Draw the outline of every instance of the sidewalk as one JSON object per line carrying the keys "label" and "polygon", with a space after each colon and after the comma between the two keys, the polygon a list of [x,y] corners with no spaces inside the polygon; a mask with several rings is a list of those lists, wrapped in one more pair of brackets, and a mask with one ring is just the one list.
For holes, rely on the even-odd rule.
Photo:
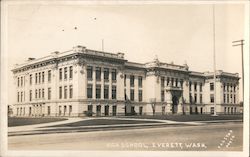
{"label": "sidewalk", "polygon": [[79,121],[91,119],[91,118],[86,119],[80,118],[68,118],[68,120],[55,122],[44,123],[40,124],[26,125],[22,126],[8,127],[8,132],[21,131],[36,130],[40,130],[40,127],[47,127],[51,126],[64,124],[77,122]]}
{"label": "sidewalk", "polygon": [[[110,130],[125,129],[138,128],[149,127],[153,127],[174,126],[185,126],[204,125],[210,123],[214,123],[235,122],[242,122],[239,120],[218,120],[210,121],[180,122],[168,120],[150,119],[119,118],[120,117],[94,117],[92,118],[68,118],[68,120],[63,121],[46,123],[40,124],[22,126],[10,127],[8,129],[8,135],[11,136],[29,135],[40,134],[62,133],[75,132],[80,132],[99,131]],[[152,121],[152,123],[148,123],[126,124],[116,124],[96,125],[92,125],[86,126],[88,125],[80,126],[76,126],[50,127],[53,126],[72,123],[83,121],[92,120],[94,119],[104,119],[117,120],[148,121]],[[153,123],[156,122],[158,123]]]}

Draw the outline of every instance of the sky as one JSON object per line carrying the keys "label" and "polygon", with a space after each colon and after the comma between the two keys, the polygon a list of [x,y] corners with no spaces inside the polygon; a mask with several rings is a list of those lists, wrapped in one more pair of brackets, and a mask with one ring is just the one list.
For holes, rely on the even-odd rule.
{"label": "sky", "polygon": [[[52,52],[57,51],[66,51],[77,45],[83,45],[90,49],[102,50],[102,38],[104,41],[104,50],[113,53],[121,52],[125,53],[125,58],[129,61],[143,63],[151,61],[157,56],[160,61],[182,65],[187,62],[190,70],[202,72],[209,71],[213,71],[213,13],[211,4],[180,4],[122,5],[96,5],[76,4],[64,5],[58,4],[50,5],[34,3],[32,4],[15,4],[8,6],[8,16],[7,20],[8,24],[8,66],[10,71],[14,64],[23,62],[30,57],[38,58],[48,55]],[[216,69],[234,73],[239,73],[241,78],[241,54],[240,47],[232,47],[232,41],[243,39],[244,35],[244,4],[215,4],[215,38],[216,60]],[[13,90],[13,74],[9,71],[9,87]]]}

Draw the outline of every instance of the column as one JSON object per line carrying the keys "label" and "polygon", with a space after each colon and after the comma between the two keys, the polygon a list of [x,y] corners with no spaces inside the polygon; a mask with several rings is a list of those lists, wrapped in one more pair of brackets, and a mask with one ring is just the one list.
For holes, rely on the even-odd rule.
{"label": "column", "polygon": [[94,66],[93,67],[92,71],[93,69],[93,76],[92,74],[93,80],[92,78],[93,82],[92,80],[93,84],[92,89],[93,90],[92,93],[93,94],[92,97],[94,99],[96,99],[96,70]]}
{"label": "column", "polygon": [[101,69],[101,99],[104,99],[104,70],[102,66]]}
{"label": "column", "polygon": [[124,76],[120,70],[118,71],[117,72],[117,84],[116,82],[117,88],[117,100],[124,100],[125,99],[124,94],[125,96],[124,91]]}
{"label": "column", "polygon": [[111,101],[112,97],[112,70],[113,69],[109,68],[109,98]]}
{"label": "column", "polygon": [[165,99],[167,103],[166,108],[165,109],[166,113],[172,113],[171,108],[172,110],[172,95],[170,91],[166,91],[165,94]]}
{"label": "column", "polygon": [[134,100],[137,102],[139,100],[138,95],[138,76],[135,76],[134,81]]}

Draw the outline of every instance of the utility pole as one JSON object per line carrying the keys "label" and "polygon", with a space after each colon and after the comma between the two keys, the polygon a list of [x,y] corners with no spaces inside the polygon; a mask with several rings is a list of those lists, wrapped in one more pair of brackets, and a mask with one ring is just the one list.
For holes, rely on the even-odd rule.
{"label": "utility pole", "polygon": [[[243,40],[238,40],[231,42],[234,44],[231,46],[241,46],[241,54],[242,68],[242,85],[243,89],[242,87],[243,91],[242,90],[243,97],[243,101],[244,99],[244,56],[243,52],[244,48],[244,40],[242,39]],[[243,102],[244,105],[244,101]]]}
{"label": "utility pole", "polygon": [[102,50],[104,53],[104,39],[102,39]]}
{"label": "utility pole", "polygon": [[216,44],[215,39],[216,39],[215,36],[215,6],[213,3],[213,67],[214,73],[213,77],[214,81],[214,112],[213,116],[217,116],[216,109],[216,53],[215,42]]}

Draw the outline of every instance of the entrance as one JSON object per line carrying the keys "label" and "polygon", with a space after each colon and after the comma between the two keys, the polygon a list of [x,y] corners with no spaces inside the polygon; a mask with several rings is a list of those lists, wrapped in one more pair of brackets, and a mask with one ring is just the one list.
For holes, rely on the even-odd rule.
{"label": "entrance", "polygon": [[172,112],[173,114],[177,113],[177,112],[178,98],[175,96],[173,96],[172,101]]}
{"label": "entrance", "polygon": [[107,104],[105,107],[105,116],[109,116],[109,106]]}
{"label": "entrance", "polygon": [[139,108],[139,115],[142,115],[143,111],[143,107],[141,105]]}
{"label": "entrance", "polygon": [[97,105],[96,108],[96,116],[101,116],[101,105]]}
{"label": "entrance", "polygon": [[112,115],[115,116],[116,116],[117,106],[113,106],[112,109]]}

